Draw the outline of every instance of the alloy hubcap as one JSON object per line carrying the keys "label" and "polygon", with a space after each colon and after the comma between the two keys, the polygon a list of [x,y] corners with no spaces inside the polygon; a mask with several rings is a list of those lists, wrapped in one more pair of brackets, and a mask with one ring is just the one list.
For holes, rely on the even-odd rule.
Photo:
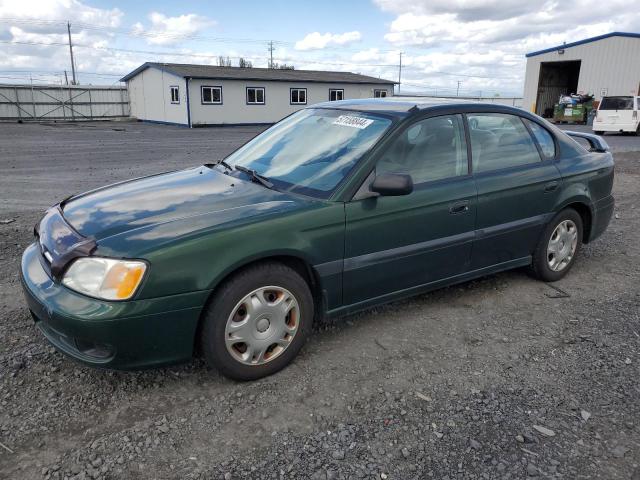
{"label": "alloy hubcap", "polygon": [[236,305],[228,318],[225,329],[225,342],[228,352],[238,361],[244,364],[253,366],[267,363],[282,354],[291,343],[298,330],[300,314],[298,302],[291,292],[281,287],[273,286],[267,286],[256,289],[241,299]]}
{"label": "alloy hubcap", "polygon": [[554,271],[558,272],[563,270],[571,263],[576,251],[578,239],[578,232],[576,224],[570,220],[565,220],[556,226],[549,240],[547,251],[547,257],[549,268]]}

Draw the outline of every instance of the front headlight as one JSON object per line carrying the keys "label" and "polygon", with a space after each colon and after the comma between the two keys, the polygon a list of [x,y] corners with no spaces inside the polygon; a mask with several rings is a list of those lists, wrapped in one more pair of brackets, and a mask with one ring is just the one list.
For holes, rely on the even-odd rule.
{"label": "front headlight", "polygon": [[75,260],[64,275],[62,282],[68,288],[87,295],[107,300],[125,300],[132,297],[143,279],[147,266],[145,262],[132,260],[121,260],[97,257],[85,257]]}

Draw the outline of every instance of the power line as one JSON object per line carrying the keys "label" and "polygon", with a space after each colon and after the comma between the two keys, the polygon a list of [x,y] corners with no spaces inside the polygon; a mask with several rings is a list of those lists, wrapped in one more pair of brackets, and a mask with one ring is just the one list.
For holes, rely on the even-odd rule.
{"label": "power line", "polygon": [[[202,58],[217,59],[219,55],[181,52],[155,51],[147,50],[127,49],[112,47],[107,47],[79,44],[73,44],[78,48],[86,48],[101,51],[110,51],[150,55],[181,57]],[[434,76],[440,75],[487,79],[503,79],[514,80],[514,77],[466,74],[437,70],[428,71],[428,67],[421,67],[413,65],[402,67],[405,69],[419,71],[425,75]],[[298,62],[310,65],[345,66],[354,67],[375,67],[396,68],[398,65],[390,64],[381,64],[346,62],[329,62],[310,59]],[[51,46],[67,46],[67,43],[59,42],[43,42],[0,40],[0,44],[14,45]],[[281,62],[296,61],[289,59],[274,59]],[[228,58],[238,59],[243,57],[233,56]],[[262,59],[261,57],[251,57]]]}
{"label": "power line", "polygon": [[[240,38],[220,37],[193,34],[186,34],[166,32],[162,32],[150,30],[144,31],[138,31],[100,25],[82,22],[74,22],[75,26],[83,30],[106,32],[134,37],[153,38],[195,40],[210,41],[226,43],[264,43],[268,41],[264,39]],[[57,20],[47,20],[23,19],[3,17],[0,22],[24,25],[53,26],[66,26],[67,21]],[[293,42],[273,41],[274,44],[284,44],[293,45]]]}
{"label": "power line", "polygon": [[[439,74],[453,76],[465,77],[470,78],[498,79],[506,79],[513,80],[515,77],[506,77],[490,75],[478,75],[466,74],[444,71],[439,70],[435,70],[432,72]],[[429,67],[407,66],[403,67],[406,69],[420,70],[423,71]],[[422,72],[425,73],[433,73],[431,72]]]}

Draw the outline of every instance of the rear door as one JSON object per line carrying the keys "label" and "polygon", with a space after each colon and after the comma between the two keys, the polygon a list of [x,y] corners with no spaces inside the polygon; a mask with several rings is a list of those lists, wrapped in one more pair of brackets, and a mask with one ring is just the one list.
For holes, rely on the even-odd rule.
{"label": "rear door", "polygon": [[400,132],[380,156],[374,171],[362,187],[365,191],[376,173],[406,173],[412,176],[415,188],[411,194],[404,196],[356,199],[346,204],[346,237],[344,271],[344,305],[362,303],[463,273],[469,268],[476,212],[476,188],[469,171],[468,151],[462,114],[433,117],[417,121]]}
{"label": "rear door", "polygon": [[524,259],[532,253],[544,226],[549,219],[557,200],[560,190],[561,177],[555,165],[556,146],[552,134],[541,125],[515,115],[496,113],[475,113],[467,115],[471,144],[473,173],[478,190],[478,206],[476,234],[472,258],[472,268],[477,269]]}

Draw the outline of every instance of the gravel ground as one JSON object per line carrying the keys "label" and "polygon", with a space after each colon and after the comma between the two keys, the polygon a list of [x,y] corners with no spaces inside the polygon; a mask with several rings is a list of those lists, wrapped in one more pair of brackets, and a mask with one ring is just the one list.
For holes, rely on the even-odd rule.
{"label": "gravel ground", "polygon": [[55,352],[35,329],[21,295],[18,273],[20,252],[31,242],[32,228],[44,208],[72,192],[139,175],[189,166],[219,158],[258,132],[254,128],[186,129],[126,123],[81,125],[0,125],[0,478],[19,479],[224,479],[255,478],[500,479],[543,478],[580,479],[640,479],[640,270],[638,234],[640,230],[640,138],[606,136],[616,151],[616,215],[604,237],[584,248],[571,274],[551,286],[534,280],[518,269],[321,324],[295,363],[277,375],[251,383],[235,383],[207,370],[199,359],[182,366],[141,372],[98,371],[78,364]]}

